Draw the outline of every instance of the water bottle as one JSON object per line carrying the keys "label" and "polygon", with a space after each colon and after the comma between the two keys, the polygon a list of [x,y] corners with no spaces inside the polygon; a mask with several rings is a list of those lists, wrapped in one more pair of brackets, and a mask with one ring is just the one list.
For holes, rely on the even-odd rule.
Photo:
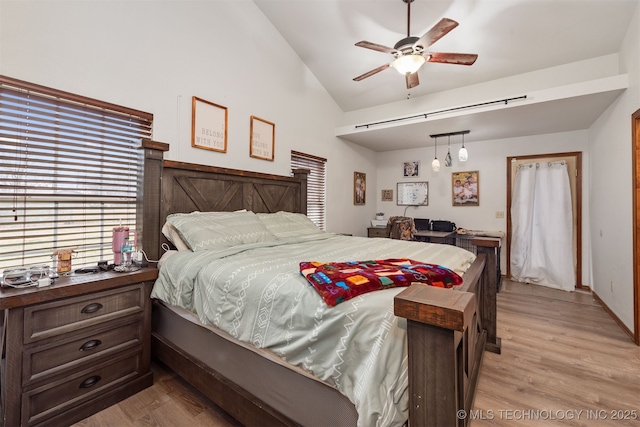
{"label": "water bottle", "polygon": [[132,247],[130,246],[129,237],[125,237],[123,241],[123,244],[121,250],[122,257],[121,260],[121,264],[124,266],[130,266],[131,264],[131,257]]}

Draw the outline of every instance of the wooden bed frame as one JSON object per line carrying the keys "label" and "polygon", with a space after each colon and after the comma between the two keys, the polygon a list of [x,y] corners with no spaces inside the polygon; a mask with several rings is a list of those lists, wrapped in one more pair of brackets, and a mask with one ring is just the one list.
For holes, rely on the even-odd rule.
{"label": "wooden bed frame", "polygon": [[[460,290],[443,289],[413,284],[394,298],[395,315],[407,318],[409,370],[409,421],[413,426],[465,426],[470,419],[457,416],[459,410],[471,411],[484,349],[500,353],[500,340],[496,335],[497,250],[500,241],[479,238],[472,241],[477,247],[477,259],[464,276],[464,283]],[[169,149],[168,144],[146,140],[141,144],[144,151],[144,174],[139,222],[142,226],[142,240],[149,259],[158,259],[161,254],[161,244],[165,241],[160,231],[167,214],[194,211],[230,211],[245,209],[257,212],[275,212],[281,210],[306,213],[306,170],[295,170],[292,177],[279,176],[163,160],[163,153]],[[269,407],[257,396],[253,396],[218,373],[214,367],[208,366],[152,331],[152,356],[173,370],[244,425],[297,425],[288,416]]]}

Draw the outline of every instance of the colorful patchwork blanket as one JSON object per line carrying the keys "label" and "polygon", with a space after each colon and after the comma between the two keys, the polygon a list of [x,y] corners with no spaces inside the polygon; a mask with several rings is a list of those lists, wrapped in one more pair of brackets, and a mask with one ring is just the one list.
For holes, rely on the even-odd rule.
{"label": "colorful patchwork blanket", "polygon": [[345,262],[331,262],[327,263],[315,262],[300,262],[300,272],[321,296],[327,305],[332,306],[361,294],[378,290],[396,287],[407,286],[414,282],[418,282],[444,288],[450,288],[462,284],[463,280],[458,274],[442,266],[402,258],[400,259],[391,259]]}

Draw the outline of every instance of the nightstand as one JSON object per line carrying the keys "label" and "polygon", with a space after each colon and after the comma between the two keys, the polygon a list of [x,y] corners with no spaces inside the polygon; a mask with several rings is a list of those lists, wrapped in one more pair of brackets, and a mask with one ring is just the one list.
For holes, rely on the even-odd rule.
{"label": "nightstand", "polygon": [[388,238],[387,231],[386,227],[368,227],[368,236],[369,238],[376,237]]}
{"label": "nightstand", "polygon": [[3,311],[2,325],[4,339],[2,343],[3,358],[1,370],[2,426],[68,425],[80,420],[152,385],[153,377],[150,368],[150,326],[151,316],[150,291],[158,269],[146,268],[132,273],[103,272],[92,274],[61,276],[50,287],[0,288],[0,307]]}

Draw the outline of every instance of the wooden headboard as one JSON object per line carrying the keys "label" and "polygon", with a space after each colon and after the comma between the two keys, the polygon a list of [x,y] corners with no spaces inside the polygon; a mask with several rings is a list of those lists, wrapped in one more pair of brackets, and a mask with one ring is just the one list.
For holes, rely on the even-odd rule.
{"label": "wooden headboard", "polygon": [[150,259],[157,260],[162,253],[161,244],[165,241],[160,231],[168,214],[176,213],[186,213],[196,211],[232,211],[246,209],[255,212],[268,212],[287,211],[307,214],[307,169],[293,169],[293,176],[283,176],[164,160],[163,153],[168,150],[169,145],[143,139],[142,146],[144,153],[144,169],[139,210],[138,224],[142,224],[141,237],[144,249]]}

